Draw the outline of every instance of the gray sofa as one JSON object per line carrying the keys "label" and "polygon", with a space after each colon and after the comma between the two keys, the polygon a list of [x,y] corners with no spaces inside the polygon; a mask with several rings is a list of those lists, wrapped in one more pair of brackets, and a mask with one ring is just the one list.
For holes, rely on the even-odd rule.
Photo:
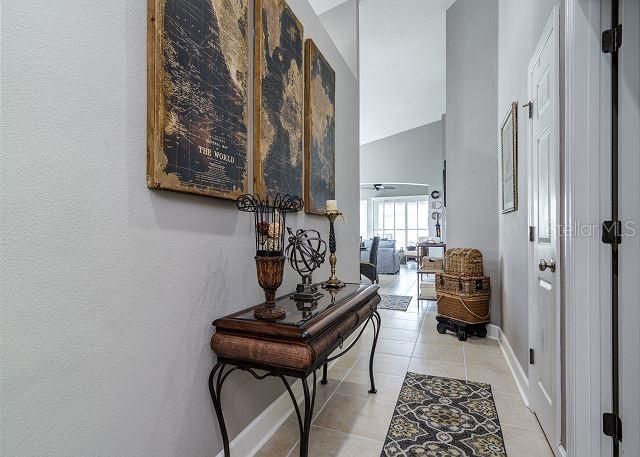
{"label": "gray sofa", "polygon": [[[385,240],[381,239],[379,243],[377,266],[377,270],[379,274],[397,274],[400,270],[400,254],[396,249],[396,240]],[[370,250],[372,239],[368,239],[364,241],[365,250],[360,250],[360,259],[364,261],[369,261]]]}

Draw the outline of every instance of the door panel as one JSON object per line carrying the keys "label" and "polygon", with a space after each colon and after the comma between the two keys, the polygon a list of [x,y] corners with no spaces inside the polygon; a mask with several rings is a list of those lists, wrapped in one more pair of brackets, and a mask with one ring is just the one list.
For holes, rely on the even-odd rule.
{"label": "door panel", "polygon": [[529,250],[530,343],[535,355],[534,362],[529,371],[530,385],[530,403],[555,453],[559,439],[559,378],[560,374],[559,361],[559,301],[560,282],[559,245],[557,225],[559,220],[558,194],[559,184],[559,118],[558,113],[559,97],[558,50],[558,18],[556,9],[545,29],[529,65],[529,94],[534,106],[534,116],[529,122],[529,212],[530,224],[535,227],[535,235]]}

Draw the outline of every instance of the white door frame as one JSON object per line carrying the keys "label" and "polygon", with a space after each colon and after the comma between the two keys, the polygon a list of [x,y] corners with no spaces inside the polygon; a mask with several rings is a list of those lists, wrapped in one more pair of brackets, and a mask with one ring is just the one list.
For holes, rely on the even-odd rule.
{"label": "white door frame", "polygon": [[[554,149],[560,161],[561,148],[560,143],[560,111],[559,56],[560,38],[559,11],[558,7],[554,7],[540,38],[527,71],[529,101],[533,100],[533,84],[531,77],[533,63],[538,59],[547,42],[547,38],[553,31],[554,35],[554,59],[558,77],[551,86],[555,92],[553,96],[555,105],[554,112],[554,120],[555,128],[552,139],[554,143]],[[555,366],[554,399],[555,405],[555,429],[547,437],[555,454],[558,455],[561,435],[561,406],[562,402],[561,373],[560,309],[562,301],[561,295],[563,263],[561,253],[560,234],[558,234],[558,243],[556,255],[556,262],[558,266],[558,272],[556,279],[555,295],[557,324],[554,339],[556,360],[553,362]],[[534,317],[535,299],[534,291],[536,274],[534,269],[537,264],[535,257],[535,247],[533,242],[529,242],[528,249],[528,332],[529,348],[535,348],[535,321]],[[533,155],[534,141],[531,119],[528,119],[527,132],[527,164],[528,200],[532,202],[534,173]],[[531,398],[533,383],[532,373],[535,368],[530,364],[528,368],[529,388],[528,396],[530,407],[534,406]],[[557,188],[557,200],[559,207],[557,211],[562,212],[562,177]],[[535,226],[533,204],[528,204],[528,226]],[[556,222],[561,223],[562,214]],[[538,108],[534,105],[533,110]]]}
{"label": "white door frame", "polygon": [[[566,404],[567,456],[572,457],[605,457],[610,455],[610,441],[601,431],[601,413],[610,401],[610,370],[607,364],[609,348],[606,344],[606,328],[609,324],[603,303],[608,303],[606,281],[601,276],[601,265],[610,263],[604,244],[600,242],[599,230],[591,234],[580,233],[582,227],[599,227],[607,208],[605,201],[608,197],[608,180],[603,175],[601,151],[609,150],[600,125],[608,123],[603,104],[603,84],[607,78],[600,46],[601,16],[601,0],[565,0],[565,102],[564,207],[564,222],[573,228],[574,233],[564,237],[564,282],[566,365]],[[606,192],[604,199],[601,191]]]}

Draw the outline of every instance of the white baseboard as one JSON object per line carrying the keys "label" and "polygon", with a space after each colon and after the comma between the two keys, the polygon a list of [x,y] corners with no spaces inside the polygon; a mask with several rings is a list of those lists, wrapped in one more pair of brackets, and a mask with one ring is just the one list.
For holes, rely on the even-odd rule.
{"label": "white baseboard", "polygon": [[560,457],[567,457],[567,455],[566,451],[562,445],[558,445],[558,451],[557,455]]}
{"label": "white baseboard", "polygon": [[491,339],[498,340],[499,340],[501,332],[501,331],[500,327],[494,324],[488,324],[487,327],[487,337]]}
{"label": "white baseboard", "polygon": [[529,391],[529,384],[528,375],[527,375],[517,359],[513,350],[506,336],[502,331],[500,327],[491,324],[490,327],[495,327],[498,342],[508,367],[510,371],[525,405],[528,407],[529,403],[528,395]]}

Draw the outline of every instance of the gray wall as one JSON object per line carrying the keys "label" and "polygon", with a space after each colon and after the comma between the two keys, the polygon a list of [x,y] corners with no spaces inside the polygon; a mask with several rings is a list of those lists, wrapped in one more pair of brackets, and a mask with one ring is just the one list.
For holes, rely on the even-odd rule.
{"label": "gray wall", "polygon": [[442,185],[443,151],[443,139],[442,120],[406,131],[372,142],[361,145],[360,150],[361,159],[360,166],[360,181],[364,183],[411,183],[428,185],[433,189],[440,189]]}
{"label": "gray wall", "polygon": [[472,247],[480,249],[483,254],[485,273],[491,278],[493,294],[491,300],[491,321],[497,324],[501,324],[498,234],[498,151],[496,118],[497,108],[498,22],[498,0],[458,0],[447,10],[447,70],[446,149],[447,171],[447,242],[449,247]]}
{"label": "gray wall", "polygon": [[[264,299],[256,280],[250,215],[238,213],[231,201],[146,189],[146,1],[85,2],[62,0],[55,2],[7,2],[2,9],[2,73],[1,240],[2,440],[0,454],[10,456],[214,456],[222,447],[207,387],[207,377],[214,361],[209,344],[214,319]],[[306,0],[288,2],[337,73],[336,193],[349,222],[336,224],[339,249],[338,273],[345,279],[358,281],[358,83]],[[241,372],[232,376],[223,396],[231,438],[240,431],[283,391],[278,381],[257,381]],[[290,217],[288,225],[318,228],[327,236],[327,222],[319,216]],[[282,290],[291,289],[298,277],[288,268]]]}
{"label": "gray wall", "polygon": [[348,0],[343,3],[319,15],[320,20],[346,61],[352,71],[357,78],[358,75],[358,32],[357,28],[358,24],[358,4],[357,0]]}
{"label": "gray wall", "polygon": [[528,298],[527,294],[528,274],[528,237],[527,164],[527,123],[526,110],[520,106],[528,102],[527,74],[528,66],[539,39],[554,7],[559,5],[559,0],[499,0],[499,65],[497,126],[501,124],[512,102],[516,101],[519,105],[518,118],[518,211],[499,215],[500,233],[500,258],[502,285],[503,329],[525,373],[528,373]]}
{"label": "gray wall", "polygon": [[[443,184],[442,175],[444,155],[444,119],[378,140],[360,146],[360,183],[407,183],[429,185],[429,192],[439,189],[442,193]],[[429,223],[431,236],[435,236],[435,221],[430,218]],[[391,192],[376,196],[394,196]],[[408,193],[404,195],[416,195],[416,193]],[[444,216],[440,223],[444,225]],[[361,198],[369,198],[366,194]],[[417,194],[424,195],[424,191]]]}

